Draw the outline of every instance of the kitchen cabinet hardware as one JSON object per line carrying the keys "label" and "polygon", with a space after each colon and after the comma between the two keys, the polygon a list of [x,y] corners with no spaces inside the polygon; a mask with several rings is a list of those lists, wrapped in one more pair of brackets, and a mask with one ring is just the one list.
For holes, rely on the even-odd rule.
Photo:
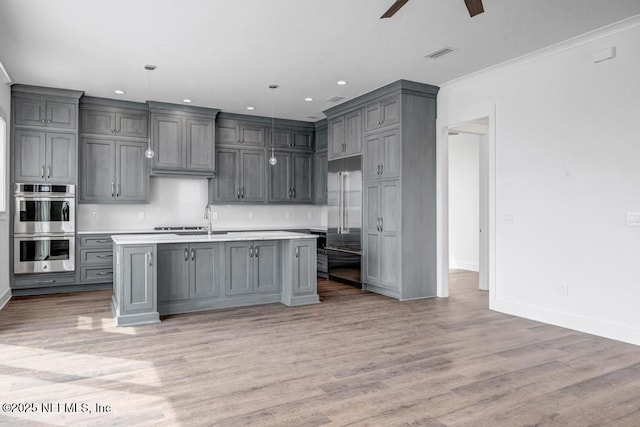
{"label": "kitchen cabinet hardware", "polygon": [[98,258],[103,259],[113,258],[113,255],[111,254],[99,254],[95,256]]}
{"label": "kitchen cabinet hardware", "polygon": [[115,197],[115,182],[112,182],[111,184],[112,188],[111,195],[112,198]]}
{"label": "kitchen cabinet hardware", "polygon": [[96,275],[101,276],[112,276],[113,274],[113,272],[111,271],[100,271],[96,273]]}
{"label": "kitchen cabinet hardware", "polygon": [[152,267],[153,265],[153,253],[151,252],[147,252],[148,262],[148,267]]}
{"label": "kitchen cabinet hardware", "polygon": [[253,256],[253,245],[252,245],[250,246],[249,247],[249,251],[248,249],[249,257],[252,258]]}
{"label": "kitchen cabinet hardware", "polygon": [[189,259],[189,252],[187,248],[185,248],[184,251],[184,260],[186,263]]}
{"label": "kitchen cabinet hardware", "polygon": [[58,282],[54,279],[50,279],[52,280],[35,280],[34,282],[38,284],[52,284]]}
{"label": "kitchen cabinet hardware", "polygon": [[195,256],[196,252],[194,248],[191,248],[191,261],[194,261],[195,260]]}
{"label": "kitchen cabinet hardware", "polygon": [[96,240],[96,243],[107,243],[110,241],[107,239],[100,239]]}
{"label": "kitchen cabinet hardware", "polygon": [[295,251],[295,258],[299,258],[299,247],[296,246]]}

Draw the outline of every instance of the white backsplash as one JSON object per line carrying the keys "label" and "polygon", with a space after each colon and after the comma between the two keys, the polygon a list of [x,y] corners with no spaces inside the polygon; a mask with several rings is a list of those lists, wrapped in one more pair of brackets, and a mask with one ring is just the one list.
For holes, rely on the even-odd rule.
{"label": "white backsplash", "polygon": [[[131,230],[144,230],[159,226],[205,226],[204,211],[207,200],[207,180],[200,178],[178,178],[152,177],[150,181],[150,204],[79,204],[77,216],[78,231]],[[213,222],[214,229],[297,228],[326,228],[326,206],[304,205],[212,205],[212,211],[218,216]]]}

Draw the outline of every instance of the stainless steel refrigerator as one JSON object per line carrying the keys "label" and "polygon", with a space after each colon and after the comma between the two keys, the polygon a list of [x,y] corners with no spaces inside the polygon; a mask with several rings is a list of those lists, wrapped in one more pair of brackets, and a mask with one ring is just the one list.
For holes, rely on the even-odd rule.
{"label": "stainless steel refrigerator", "polygon": [[328,179],[327,183],[328,199],[328,212],[327,249],[329,268],[329,278],[356,285],[361,286],[361,244],[363,187],[362,156],[354,156],[328,162]]}

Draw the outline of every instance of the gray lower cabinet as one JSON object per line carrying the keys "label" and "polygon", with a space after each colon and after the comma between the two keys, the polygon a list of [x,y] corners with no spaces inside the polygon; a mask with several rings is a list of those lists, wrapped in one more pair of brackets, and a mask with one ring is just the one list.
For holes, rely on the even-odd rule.
{"label": "gray lower cabinet", "polygon": [[364,249],[363,269],[364,281],[369,285],[384,288],[393,292],[389,295],[400,298],[400,282],[399,259],[400,237],[400,220],[398,207],[400,199],[400,186],[397,180],[385,181],[365,182],[364,191],[364,226],[363,245]]}
{"label": "gray lower cabinet", "polygon": [[79,201],[87,203],[129,203],[138,202],[149,203],[149,163],[144,155],[147,145],[143,142],[89,138],[83,138],[81,145],[81,173]]}
{"label": "gray lower cabinet", "polygon": [[32,183],[45,182],[55,184],[74,184],[76,180],[76,167],[77,149],[76,138],[74,134],[35,131],[19,129],[14,131],[13,140],[15,145],[13,149],[14,157],[14,182],[21,182]]}
{"label": "gray lower cabinet", "polygon": [[328,174],[328,159],[327,150],[326,149],[316,153],[314,161],[314,171],[315,195],[315,204],[322,205],[326,205],[328,200],[327,184]]}
{"label": "gray lower cabinet", "polygon": [[14,118],[14,125],[26,126],[49,127],[63,129],[77,129],[77,102],[67,102],[55,100],[46,100],[41,98],[23,97],[15,97],[14,101],[12,114]]}
{"label": "gray lower cabinet", "polygon": [[150,102],[151,120],[151,141],[155,154],[153,158],[152,173],[155,174],[212,176],[215,170],[215,118],[219,110],[174,105],[154,102]]}
{"label": "gray lower cabinet", "polygon": [[134,324],[154,323],[159,322],[159,314],[157,309],[156,256],[156,245],[136,245],[116,246],[116,278],[114,282],[114,292],[112,298],[112,310],[118,326],[123,326]]}
{"label": "gray lower cabinet", "polygon": [[225,296],[232,296],[245,295],[257,293],[279,293],[280,289],[279,241],[256,241],[244,242],[227,242],[225,249]]}
{"label": "gray lower cabinet", "polygon": [[113,280],[113,243],[109,234],[84,235],[85,234],[76,237],[77,244],[76,269],[78,273],[77,282],[80,284],[88,284],[111,283]]}
{"label": "gray lower cabinet", "polygon": [[216,298],[221,295],[222,277],[220,269],[222,243],[192,243],[190,244],[168,244],[158,245],[158,265],[157,269],[158,275],[158,302],[163,303],[208,298]]}
{"label": "gray lower cabinet", "polygon": [[274,166],[269,166],[268,173],[269,171],[269,202],[308,203],[313,203],[313,181],[312,177],[313,171],[312,156],[307,153],[299,153],[288,151],[278,151],[274,153],[278,159],[278,163]]}
{"label": "gray lower cabinet", "polygon": [[301,239],[293,240],[283,241],[283,264],[282,281],[283,285],[282,298],[283,303],[290,306],[314,303],[319,302],[317,291],[317,248],[315,239]]}
{"label": "gray lower cabinet", "polygon": [[265,203],[265,189],[264,178],[266,161],[264,150],[257,150],[251,149],[243,150],[231,148],[218,148],[216,152],[216,176],[209,183],[209,202],[229,202]]}

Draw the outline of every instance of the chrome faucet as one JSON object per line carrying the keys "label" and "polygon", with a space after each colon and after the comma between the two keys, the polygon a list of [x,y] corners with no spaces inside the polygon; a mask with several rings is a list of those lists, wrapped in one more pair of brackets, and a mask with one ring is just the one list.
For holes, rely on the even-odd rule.
{"label": "chrome faucet", "polygon": [[207,228],[207,232],[208,236],[212,236],[212,216],[211,205],[207,204],[205,207],[204,219],[208,221]]}

